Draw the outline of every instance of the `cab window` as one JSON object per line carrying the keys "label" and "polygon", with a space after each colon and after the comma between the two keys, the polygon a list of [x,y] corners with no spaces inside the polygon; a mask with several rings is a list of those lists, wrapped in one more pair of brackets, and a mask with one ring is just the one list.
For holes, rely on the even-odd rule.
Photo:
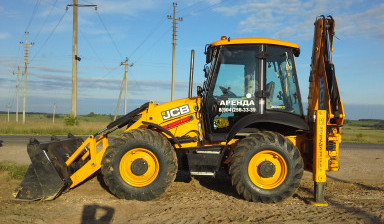
{"label": "cab window", "polygon": [[271,110],[287,112],[302,115],[302,108],[300,107],[301,103],[300,94],[298,88],[298,84],[294,64],[292,50],[289,48],[270,46],[268,46],[267,51],[268,56],[267,57],[266,86],[266,90],[269,94],[266,100],[266,109]]}

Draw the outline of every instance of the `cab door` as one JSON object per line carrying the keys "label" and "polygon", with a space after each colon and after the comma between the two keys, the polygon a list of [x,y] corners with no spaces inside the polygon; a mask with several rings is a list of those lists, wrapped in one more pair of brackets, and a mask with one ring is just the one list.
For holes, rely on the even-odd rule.
{"label": "cab door", "polygon": [[204,105],[205,127],[207,137],[211,142],[220,141],[225,141],[228,133],[235,123],[241,118],[248,114],[258,112],[258,104],[257,93],[260,87],[258,74],[259,60],[257,56],[261,47],[257,45],[232,45],[230,46],[221,46],[215,61],[211,66],[210,73],[205,85],[206,93],[203,101]]}

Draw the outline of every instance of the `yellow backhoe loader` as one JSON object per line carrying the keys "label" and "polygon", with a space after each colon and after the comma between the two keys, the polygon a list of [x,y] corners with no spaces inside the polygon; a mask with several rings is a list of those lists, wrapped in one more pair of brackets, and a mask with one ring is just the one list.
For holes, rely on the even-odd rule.
{"label": "yellow backhoe loader", "polygon": [[[247,200],[267,203],[278,202],[292,195],[299,187],[304,169],[313,172],[315,205],[326,205],[324,194],[326,179],[326,172],[339,170],[339,144],[341,140],[340,134],[345,115],[337,84],[332,58],[334,30],[335,24],[332,17],[316,17],[311,68],[307,115],[304,114],[294,60],[300,53],[299,45],[292,43],[268,38],[246,38],[232,39],[224,37],[206,46],[205,81],[203,87],[197,87],[197,97],[192,97],[192,89],[193,71],[190,76],[189,97],[162,104],[151,101],[111,123],[104,129],[84,139],[70,135],[64,139],[54,139],[44,144],[32,139],[27,149],[32,162],[23,180],[14,193],[16,198],[22,200],[52,200],[65,191],[75,187],[93,176],[98,175],[112,194],[119,198],[147,201],[158,197],[174,182],[178,170],[186,170],[193,176],[214,176],[222,168],[226,168],[236,191]],[[126,127],[125,133],[108,141],[108,135],[115,130]]]}

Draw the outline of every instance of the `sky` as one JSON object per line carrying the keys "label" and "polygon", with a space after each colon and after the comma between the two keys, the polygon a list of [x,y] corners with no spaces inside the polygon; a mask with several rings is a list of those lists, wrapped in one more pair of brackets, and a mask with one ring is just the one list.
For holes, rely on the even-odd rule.
{"label": "sky", "polygon": [[[231,38],[252,37],[267,37],[293,42],[301,47],[301,55],[295,60],[303,102],[307,102],[309,72],[312,49],[314,22],[317,15],[332,15],[336,22],[336,36],[333,57],[342,100],[345,106],[347,117],[351,119],[370,118],[384,119],[383,63],[384,59],[384,1],[374,0],[369,1],[359,0],[342,1],[338,0],[181,0],[177,1],[176,18],[182,17],[182,21],[177,24],[176,64],[175,74],[176,84],[175,99],[187,98],[191,49],[195,49],[194,90],[195,95],[197,85],[201,85],[204,80],[203,68],[205,61],[204,49],[205,45],[220,39],[224,35]],[[79,4],[97,5],[97,10],[93,7],[80,7],[79,12],[78,56],[82,59],[78,64],[78,114],[87,114],[91,112],[101,114],[114,114],[125,67],[120,65],[127,57],[133,65],[128,72],[128,112],[151,99],[157,102],[168,102],[171,97],[172,51],[172,21],[166,17],[173,14],[173,1],[165,0],[116,0],[112,1],[100,0],[79,0]],[[73,1],[69,0],[0,0],[0,111],[6,111],[8,106],[14,111],[16,110],[16,77],[17,67],[24,71],[24,47],[19,41],[25,42],[25,32],[29,32],[28,43],[35,43],[29,49],[29,60],[27,76],[27,112],[51,112],[56,104],[56,113],[71,113],[72,45],[72,7],[67,7]],[[22,111],[23,77],[20,76],[19,111]],[[121,100],[119,114],[123,113],[123,104]]]}

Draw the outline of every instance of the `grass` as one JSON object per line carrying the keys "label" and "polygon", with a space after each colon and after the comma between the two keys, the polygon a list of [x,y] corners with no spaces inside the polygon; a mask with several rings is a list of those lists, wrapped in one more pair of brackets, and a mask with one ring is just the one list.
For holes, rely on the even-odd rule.
{"label": "grass", "polygon": [[[91,115],[93,116],[86,115],[78,116],[78,125],[70,126],[65,124],[64,120],[64,116],[60,116],[55,118],[55,123],[53,123],[52,118],[46,115],[42,114],[28,114],[26,117],[26,123],[22,125],[22,116],[19,115],[19,123],[15,122],[15,115],[13,114],[10,118],[10,122],[7,121],[7,115],[0,115],[0,134],[13,135],[66,135],[69,133],[76,135],[89,135],[95,133],[103,128],[109,124],[112,120],[114,116],[106,115]],[[119,133],[118,131],[115,133]]]}
{"label": "grass", "polygon": [[[76,135],[89,135],[97,132],[109,124],[113,119],[113,115],[96,115],[91,113],[88,115],[82,115],[78,116],[78,125],[70,126],[64,124],[64,115],[60,115],[55,118],[55,124],[52,123],[52,115],[42,114],[27,114],[26,119],[26,124],[22,124],[21,120],[22,118],[21,113],[19,116],[20,123],[15,123],[15,113],[10,116],[10,122],[7,122],[7,114],[0,114],[0,134],[15,135],[66,135],[69,133]],[[384,144],[384,121],[380,120],[347,120],[342,130],[342,142],[369,143]],[[112,134],[120,134],[124,129],[120,129]]]}
{"label": "grass", "polygon": [[4,161],[0,162],[0,171],[3,171],[8,172],[9,177],[12,179],[21,180],[24,176],[27,170],[29,165],[18,165],[12,162],[7,161]]}
{"label": "grass", "polygon": [[345,142],[365,143],[369,143],[384,144],[384,130],[380,130],[368,127],[354,126],[352,126],[347,124],[343,127],[342,132],[342,141]]}

